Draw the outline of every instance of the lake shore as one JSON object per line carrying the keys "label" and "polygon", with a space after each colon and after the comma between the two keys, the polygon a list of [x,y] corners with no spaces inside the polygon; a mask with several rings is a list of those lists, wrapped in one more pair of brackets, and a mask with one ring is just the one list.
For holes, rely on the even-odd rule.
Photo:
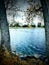
{"label": "lake shore", "polygon": [[48,59],[46,57],[44,57],[43,60],[41,58],[37,58],[33,56],[32,57],[28,56],[22,59],[19,58],[19,56],[13,54],[11,55],[6,48],[4,51],[3,49],[1,49],[0,54],[0,64],[3,65],[47,65],[47,61],[44,61]]}
{"label": "lake shore", "polygon": [[9,27],[9,29],[12,28],[16,29],[19,28],[46,28],[44,27]]}

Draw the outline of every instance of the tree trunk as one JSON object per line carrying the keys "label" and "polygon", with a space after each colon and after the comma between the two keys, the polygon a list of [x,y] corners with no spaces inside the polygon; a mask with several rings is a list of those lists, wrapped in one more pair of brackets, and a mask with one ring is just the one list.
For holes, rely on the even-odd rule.
{"label": "tree trunk", "polygon": [[5,46],[8,50],[9,51],[11,51],[10,44],[10,40],[9,29],[7,20],[6,15],[6,11],[5,7],[4,2],[3,0],[0,0],[0,18],[1,30],[1,48]]}
{"label": "tree trunk", "polygon": [[41,0],[42,7],[43,9],[43,13],[45,25],[45,29],[46,39],[46,47],[48,60],[49,60],[49,0]]}

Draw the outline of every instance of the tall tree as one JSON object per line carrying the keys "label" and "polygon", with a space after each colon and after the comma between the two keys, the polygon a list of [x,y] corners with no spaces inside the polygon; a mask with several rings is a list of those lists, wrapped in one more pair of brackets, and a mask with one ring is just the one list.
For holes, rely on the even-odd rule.
{"label": "tall tree", "polygon": [[6,15],[6,9],[4,3],[4,1],[2,0],[0,0],[0,18],[1,30],[1,48],[5,47],[9,50],[7,51],[11,51],[10,44],[10,40],[9,29],[7,20]]}
{"label": "tall tree", "polygon": [[49,0],[41,0],[41,2],[43,10],[43,14],[45,23],[45,27],[46,37],[46,46],[48,59],[49,61]]}

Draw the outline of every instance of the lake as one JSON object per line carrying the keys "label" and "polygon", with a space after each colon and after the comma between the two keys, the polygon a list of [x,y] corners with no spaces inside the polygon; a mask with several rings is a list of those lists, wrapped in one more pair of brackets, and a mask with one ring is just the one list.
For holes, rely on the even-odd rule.
{"label": "lake", "polygon": [[17,29],[11,28],[10,31],[10,38],[11,42],[10,40],[11,44],[11,48],[13,53],[15,53],[21,57],[22,56],[31,56],[36,55],[40,56],[41,55],[45,55],[46,51],[45,38],[45,29],[43,28],[15,28]]}

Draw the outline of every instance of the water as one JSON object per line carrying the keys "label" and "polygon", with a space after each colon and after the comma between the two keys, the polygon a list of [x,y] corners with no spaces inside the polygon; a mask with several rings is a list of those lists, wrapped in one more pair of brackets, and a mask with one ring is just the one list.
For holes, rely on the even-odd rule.
{"label": "water", "polygon": [[16,29],[10,29],[10,33],[11,45],[12,52],[15,52],[17,55],[22,56],[32,56],[37,54],[38,55],[45,55],[45,47],[46,49],[45,42],[45,29],[43,28],[18,28]]}

